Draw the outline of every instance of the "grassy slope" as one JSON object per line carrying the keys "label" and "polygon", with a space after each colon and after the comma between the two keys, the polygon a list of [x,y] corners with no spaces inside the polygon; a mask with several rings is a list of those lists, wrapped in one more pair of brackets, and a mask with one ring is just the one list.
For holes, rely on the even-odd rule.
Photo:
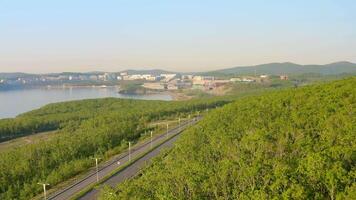
{"label": "grassy slope", "polygon": [[49,140],[55,136],[56,131],[47,131],[49,132],[44,132],[32,135],[30,135],[18,138],[3,142],[0,143],[0,153],[16,148],[22,147],[23,146],[41,142],[48,140]]}
{"label": "grassy slope", "polygon": [[120,185],[114,190],[108,189],[102,194],[101,199],[256,199],[356,199],[356,170],[355,166],[356,160],[355,110],[356,77],[345,80],[297,89],[292,89],[280,92],[275,92],[257,97],[249,97],[241,99],[210,114],[199,124],[185,133],[172,151],[157,158],[153,165],[144,170],[137,178]]}

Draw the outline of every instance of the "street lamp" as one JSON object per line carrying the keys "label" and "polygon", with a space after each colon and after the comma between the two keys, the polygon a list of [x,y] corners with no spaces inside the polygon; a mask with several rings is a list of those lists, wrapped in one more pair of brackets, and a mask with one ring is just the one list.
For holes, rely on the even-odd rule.
{"label": "street lamp", "polygon": [[153,131],[151,131],[150,134],[150,147],[152,150],[152,137]]}
{"label": "street lamp", "polygon": [[167,123],[166,127],[167,125],[167,131],[166,136],[168,139],[169,128],[169,124]]}
{"label": "street lamp", "polygon": [[46,183],[36,183],[43,186],[44,194],[44,200],[46,200],[47,199],[46,194],[46,186],[50,185]]}
{"label": "street lamp", "polygon": [[129,162],[131,162],[131,142],[129,142]]}
{"label": "street lamp", "polygon": [[179,132],[181,129],[181,121],[180,116],[178,120],[179,124],[179,128],[178,126]]}
{"label": "street lamp", "polygon": [[92,158],[95,159],[96,167],[96,178],[97,182],[99,182],[99,178],[98,169],[98,160],[101,158]]}

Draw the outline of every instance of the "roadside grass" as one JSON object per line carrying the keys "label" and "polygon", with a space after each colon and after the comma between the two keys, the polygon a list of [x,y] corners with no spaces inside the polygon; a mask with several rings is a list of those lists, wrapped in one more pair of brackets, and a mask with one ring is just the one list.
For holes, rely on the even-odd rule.
{"label": "roadside grass", "polygon": [[34,134],[25,136],[3,142],[0,143],[0,153],[5,151],[10,150],[14,148],[23,146],[36,143],[43,141],[49,140],[54,136],[55,136],[57,131],[56,130],[54,131],[50,131],[39,133]]}

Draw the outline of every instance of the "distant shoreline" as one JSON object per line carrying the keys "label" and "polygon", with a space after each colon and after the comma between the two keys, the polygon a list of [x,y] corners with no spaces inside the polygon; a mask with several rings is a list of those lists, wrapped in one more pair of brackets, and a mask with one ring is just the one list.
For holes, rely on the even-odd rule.
{"label": "distant shoreline", "polygon": [[114,87],[118,88],[121,86],[117,85],[55,85],[51,86],[53,85],[48,85],[43,87],[48,88],[116,88]]}
{"label": "distant shoreline", "polygon": [[121,86],[117,85],[39,85],[37,86],[32,86],[18,87],[4,88],[0,88],[0,92],[3,91],[23,90],[34,89],[50,89],[48,88],[55,89],[62,89],[79,88],[116,88],[114,87],[118,88]]}
{"label": "distant shoreline", "polygon": [[[94,88],[98,89],[113,88],[120,88],[120,85],[43,85],[39,86],[33,86],[25,87],[11,88],[3,90],[0,90],[0,92],[21,90],[40,89],[61,89],[82,88]],[[168,90],[163,91],[153,90],[147,90],[145,94],[135,93],[130,93],[126,94],[122,93],[119,93],[119,89],[117,92],[120,94],[125,95],[136,95],[140,96],[149,95],[162,94],[171,96],[172,100],[176,101],[187,100],[191,99],[193,97],[188,96],[181,92],[177,91],[171,91],[173,90],[167,91]]]}
{"label": "distant shoreline", "polygon": [[96,87],[72,87],[72,89],[68,88],[58,87],[51,87],[49,88],[43,87],[35,89],[36,88],[28,88],[16,89],[0,92],[1,105],[0,108],[0,119],[7,118],[12,118],[18,115],[32,110],[37,109],[48,104],[55,103],[70,101],[84,100],[89,99],[112,98],[146,100],[148,101],[153,100],[172,101],[177,99],[175,97],[169,94],[161,92],[141,95],[129,94],[119,94],[117,89],[113,86],[108,87],[104,88]]}

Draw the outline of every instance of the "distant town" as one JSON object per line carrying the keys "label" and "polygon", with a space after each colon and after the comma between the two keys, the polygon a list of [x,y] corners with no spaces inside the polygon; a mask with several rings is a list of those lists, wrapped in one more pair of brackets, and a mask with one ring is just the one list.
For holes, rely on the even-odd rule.
{"label": "distant town", "polygon": [[146,93],[158,91],[168,91],[198,89],[204,91],[209,91],[213,92],[220,88],[224,88],[225,85],[233,86],[233,83],[254,83],[260,86],[264,86],[268,85],[272,87],[289,84],[290,85],[299,85],[311,81],[313,81],[327,77],[332,78],[343,76],[352,75],[356,74],[356,64],[344,61],[322,65],[300,65],[288,62],[282,63],[273,63],[244,67],[236,67],[207,72],[185,73],[172,72],[158,69],[146,70],[128,70],[117,72],[91,72],[83,73],[69,72],[45,74],[5,73],[0,73],[0,90],[6,90],[27,88],[50,87],[102,87],[115,86],[119,87],[119,92],[126,93]]}
{"label": "distant town", "polygon": [[[124,71],[125,72],[111,73],[107,72],[99,73],[68,73],[52,74],[38,75],[18,73],[8,74],[0,76],[0,89],[25,88],[35,87],[74,86],[92,86],[105,87],[113,85],[120,85],[120,83],[135,83],[148,90],[156,90],[160,91],[165,90],[191,89],[211,90],[217,87],[219,87],[231,82],[261,82],[268,81],[269,75],[264,74],[260,75],[250,76],[226,77],[220,77],[199,75],[171,73],[139,73]],[[288,80],[288,75],[280,75],[279,79],[284,80]]]}

